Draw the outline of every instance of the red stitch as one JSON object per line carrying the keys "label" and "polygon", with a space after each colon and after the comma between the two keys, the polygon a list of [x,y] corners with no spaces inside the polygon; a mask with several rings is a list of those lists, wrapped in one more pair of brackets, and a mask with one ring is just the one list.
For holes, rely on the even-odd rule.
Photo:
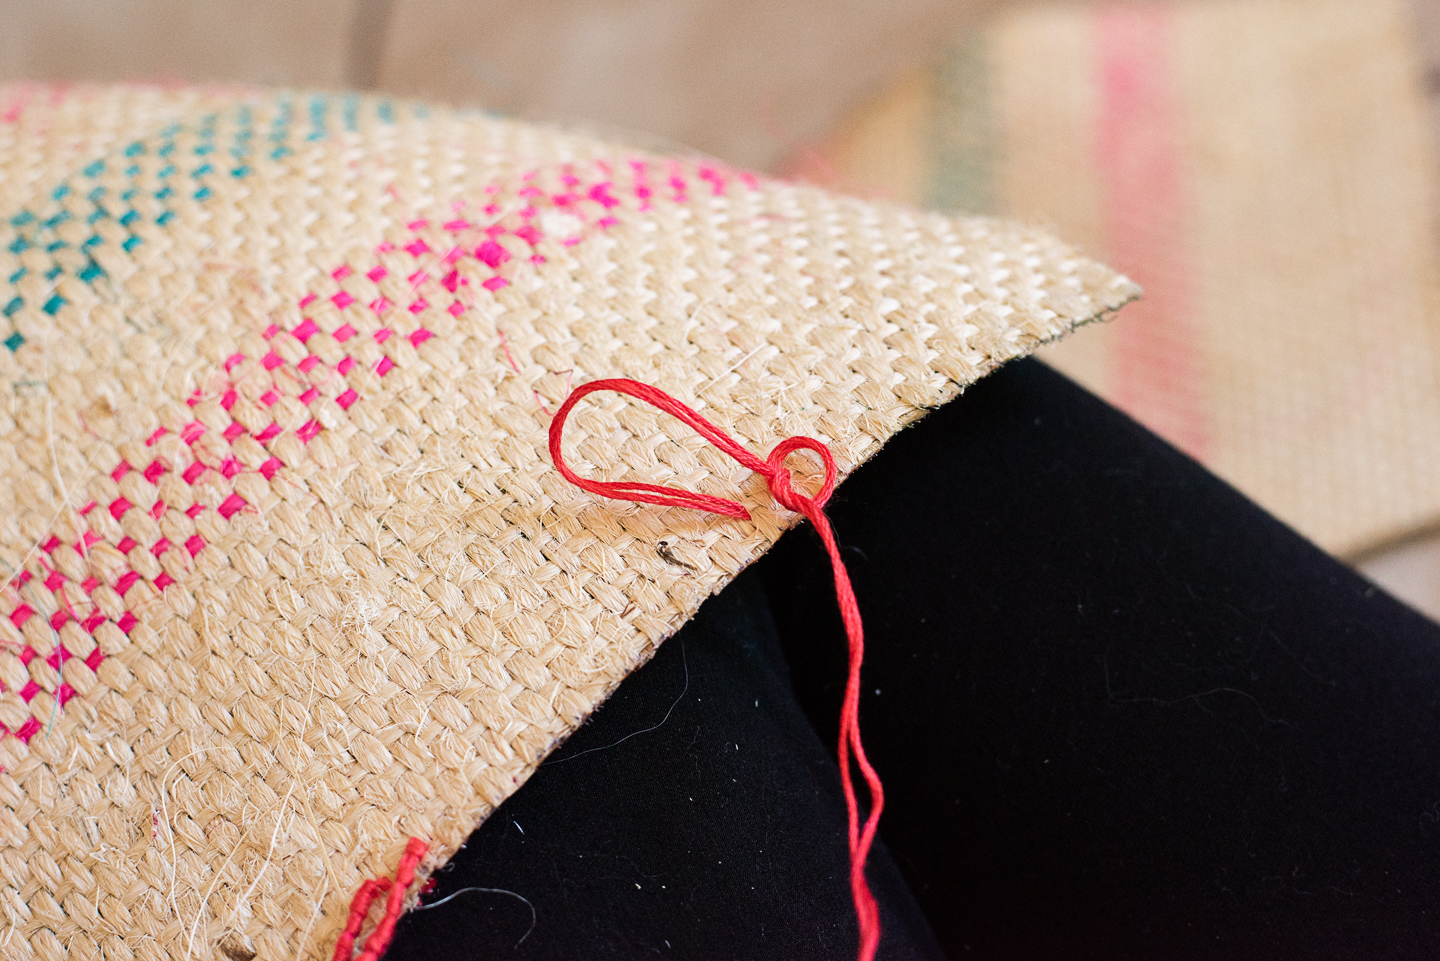
{"label": "red stitch", "polygon": [[143,473],[144,478],[153,486],[160,477],[169,469],[161,460],[158,459],[151,462],[145,469]]}
{"label": "red stitch", "polygon": [[205,433],[206,427],[197,421],[192,421],[183,428],[181,436],[183,441],[188,445],[192,445]]}
{"label": "red stitch", "polygon": [[82,516],[86,516],[98,506],[94,500],[88,502],[85,506],[81,508],[79,512]]}
{"label": "red stitch", "polygon": [[134,571],[130,571],[125,574],[116,582],[115,589],[116,593],[123,597],[126,593],[136,582],[140,580],[140,575]]}
{"label": "red stitch", "polygon": [[303,310],[318,299],[316,294],[312,293],[307,294],[306,296],[299,301],[298,306]]}
{"label": "red stitch", "polygon": [[546,262],[546,258],[536,253],[529,258],[531,263],[537,266]]}
{"label": "red stitch", "polygon": [[492,292],[508,286],[509,282],[505,279],[498,276],[494,276],[484,281],[481,286]]}
{"label": "red stitch", "polygon": [[185,515],[191,519],[194,519],[200,515],[205,509],[205,505],[198,503],[194,503],[184,511]]}
{"label": "red stitch", "polygon": [[149,511],[152,518],[158,520],[166,509],[166,505],[164,501],[159,498]]}
{"label": "red stitch", "polygon": [[[492,216],[499,213],[502,209],[499,204],[490,203],[483,208],[485,214]],[[486,191],[489,191],[488,186]]]}
{"label": "red stitch", "polygon": [[387,297],[381,296],[374,300],[368,305],[372,311],[378,315],[382,314],[394,305]]}
{"label": "red stitch", "polygon": [[386,375],[395,366],[393,361],[387,355],[378,361],[375,366],[376,374],[382,377]]}
{"label": "red stitch", "polygon": [[522,188],[518,193],[520,197],[531,198],[543,196],[543,191],[533,185]]}
{"label": "red stitch", "polygon": [[448,265],[452,265],[461,259],[466,255],[464,249],[458,246],[451,249],[443,258],[443,262]]}
{"label": "red stitch", "polygon": [[156,589],[161,592],[172,583],[174,583],[173,578],[166,572],[162,572],[153,582]]}
{"label": "red stitch", "polygon": [[65,578],[58,571],[47,568],[49,575],[43,583],[46,588],[53,592],[57,591],[65,582]]}
{"label": "red stitch", "polygon": [[313,355],[308,355],[298,363],[298,369],[303,373],[307,373],[321,362],[319,358]]}
{"label": "red stitch", "polygon": [[274,389],[267,390],[259,399],[259,401],[267,406],[273,406],[280,398],[280,394]]}
{"label": "red stitch", "polygon": [[182,478],[189,484],[193,485],[202,476],[206,469],[205,465],[197,461],[191,464],[183,473]]}
{"label": "red stitch", "polygon": [[417,270],[406,279],[412,287],[416,287],[430,279],[428,272],[424,270]]}
{"label": "red stitch", "polygon": [[111,473],[112,480],[119,482],[127,473],[134,468],[127,462],[122,459]]}
{"label": "red stitch", "polygon": [[408,310],[413,314],[417,314],[428,308],[429,304],[422,298],[420,298],[409,305]]}
{"label": "red stitch", "polygon": [[245,355],[241,353],[235,353],[226,359],[224,363],[224,367],[227,373],[231,371],[246,359]]}
{"label": "red stitch", "polygon": [[233,444],[238,437],[246,433],[245,428],[237,422],[233,422],[227,426],[223,433],[223,437],[229,442]]}
{"label": "red stitch", "polygon": [[266,480],[271,480],[279,469],[283,466],[283,462],[277,457],[272,456],[260,466],[259,471]]}
{"label": "red stitch", "polygon": [[266,370],[273,370],[284,363],[283,359],[272,350],[262,358],[262,364]]}
{"label": "red stitch", "polygon": [[47,553],[53,554],[62,544],[58,536],[52,535],[45,543],[41,545],[41,549]]}
{"label": "red stitch", "polygon": [[[488,227],[484,230],[484,234],[492,240],[504,235],[508,232],[506,227],[497,222]],[[533,212],[533,208],[529,208]]]}
{"label": "red stitch", "polygon": [[612,216],[606,216],[597,221],[597,226],[603,229],[607,229],[618,224],[619,220]]}
{"label": "red stitch", "polygon": [[157,558],[170,548],[171,544],[167,538],[162,537],[151,549],[151,553]]}
{"label": "red stitch", "polygon": [[238,394],[235,390],[231,389],[225,392],[220,402],[222,408],[228,412],[231,411],[238,400]]}
{"label": "red stitch", "polygon": [[298,399],[300,403],[308,405],[316,399],[319,395],[318,389],[312,387],[299,395]]}
{"label": "red stitch", "polygon": [[19,656],[22,664],[28,666],[38,654],[33,649],[27,645],[22,651]]}
{"label": "red stitch", "polygon": [[346,375],[355,367],[355,361],[351,358],[347,356],[341,360],[335,369],[342,375]]}
{"label": "red stitch", "polygon": [[465,307],[457,301],[451,304],[446,311],[456,318],[465,312]]}
{"label": "red stitch", "polygon": [[67,684],[62,683],[59,688],[58,693],[58,700],[61,708],[75,695],[75,691]]}
{"label": "red stitch", "polygon": [[407,224],[407,229],[414,231],[426,228],[430,222],[426,219],[418,219]]}
{"label": "red stitch", "polygon": [[384,343],[393,335],[393,331],[387,328],[382,328],[374,333],[373,337],[376,342],[380,344]]}
{"label": "red stitch", "polygon": [[361,885],[352,902],[352,909],[345,928],[337,942],[332,961],[350,961],[354,944],[372,904],[378,894],[388,891],[384,914],[355,961],[379,961],[389,947],[410,886],[414,882],[415,869],[428,851],[428,844],[419,838],[411,837],[398,864],[393,884],[388,878],[367,880]]}
{"label": "red stitch", "polygon": [[206,542],[198,535],[194,535],[185,542],[185,547],[192,557],[196,556],[206,546]]}
{"label": "red stitch", "polygon": [[106,618],[104,615],[97,612],[88,617],[81,625],[83,629],[92,634],[99,626],[105,622]]}
{"label": "red stitch", "polygon": [[279,333],[281,328],[276,324],[273,323],[266,327],[263,333],[264,338],[268,340],[272,339]]}
{"label": "red stitch", "polygon": [[153,446],[160,438],[169,433],[168,429],[164,427],[159,427],[145,442],[146,446]]}
{"label": "red stitch", "polygon": [[[402,248],[407,252],[416,257],[433,251],[423,239],[418,238]],[[411,224],[410,229],[418,229],[415,224]],[[420,221],[418,223],[422,228],[426,222]]]}
{"label": "red stitch", "polygon": [[[375,247],[376,254],[382,254],[395,250],[394,244],[389,241],[383,241]],[[393,184],[391,188],[393,191]]]}
{"label": "red stitch", "polygon": [[138,619],[131,611],[126,611],[116,623],[118,628],[124,633],[128,635],[138,623]]}
{"label": "red stitch", "polygon": [[338,328],[332,335],[336,340],[342,343],[357,333],[356,329],[347,323]]}
{"label": "red stitch", "polygon": [[220,467],[221,474],[227,479],[232,479],[242,472],[243,468],[239,461],[234,457],[230,457],[223,460]]}
{"label": "red stitch", "polygon": [[420,328],[410,334],[408,339],[411,341],[412,345],[418,348],[421,344],[435,336],[433,332],[424,328]]}
{"label": "red stitch", "polygon": [[115,499],[109,506],[109,511],[114,519],[118,521],[126,511],[127,511],[134,505],[122,496]]}
{"label": "red stitch", "polygon": [[342,310],[354,303],[354,298],[347,292],[342,290],[330,298],[336,307]]}
{"label": "red stitch", "polygon": [[457,291],[459,286],[466,283],[460,276],[457,270],[452,270],[441,281],[443,287],[453,294]]}
{"label": "red stitch", "polygon": [[91,576],[81,583],[82,590],[88,595],[102,584],[96,577]]}
{"label": "red stitch", "polygon": [[45,661],[53,669],[59,670],[64,660],[70,656],[68,651],[62,646],[58,646]]}
{"label": "red stitch", "polygon": [[353,271],[349,265],[343,265],[330,272],[333,279],[337,281],[342,280],[351,275]]}
{"label": "red stitch", "polygon": [[14,732],[15,736],[27,744],[41,728],[39,721],[33,717],[29,717],[21,727]]}
{"label": "red stitch", "polygon": [[38,683],[32,679],[18,692],[23,699],[27,702],[31,701],[40,691]]}
{"label": "red stitch", "polygon": [[313,320],[307,318],[303,318],[302,323],[293,330],[291,334],[302,342],[307,342],[319,329]]}
{"label": "red stitch", "polygon": [[513,234],[523,240],[532,247],[536,246],[541,240],[541,235],[537,229],[530,225],[525,225],[513,231]]}
{"label": "red stitch", "polygon": [[279,435],[282,431],[278,424],[272,423],[254,437],[258,442],[263,444]]}
{"label": "red stitch", "polygon": [[202,392],[197,388],[193,393],[186,401],[187,406],[194,407],[201,403],[203,399]]}
{"label": "red stitch", "polygon": [[93,671],[97,670],[99,665],[105,657],[97,645],[85,659],[83,663]]}
{"label": "red stitch", "polygon": [[117,549],[123,554],[128,554],[138,544],[133,538],[126,536],[116,545]]}
{"label": "red stitch", "polygon": [[358,399],[358,394],[352,389],[348,389],[335,398],[335,403],[343,409],[348,410]]}
{"label": "red stitch", "polygon": [[67,611],[63,610],[57,610],[50,620],[50,625],[52,629],[58,631],[70,617]]}
{"label": "red stitch", "polygon": [[388,270],[383,266],[378,265],[369,271],[366,275],[370,280],[377,283],[388,275]]}
{"label": "red stitch", "polygon": [[33,609],[23,603],[13,610],[9,616],[13,624],[18,628],[22,626],[34,613]]}
{"label": "red stitch", "polygon": [[248,505],[248,503],[240,494],[232,493],[221,503],[217,509],[218,513],[224,518],[228,520],[236,513]]}

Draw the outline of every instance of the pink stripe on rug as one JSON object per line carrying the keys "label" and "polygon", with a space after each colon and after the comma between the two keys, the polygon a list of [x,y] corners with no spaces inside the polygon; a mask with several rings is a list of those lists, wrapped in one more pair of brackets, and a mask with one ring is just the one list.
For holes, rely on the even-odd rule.
{"label": "pink stripe on rug", "polygon": [[1109,253],[1112,263],[1144,288],[1144,300],[1128,308],[1115,322],[1116,347],[1111,359],[1111,399],[1129,414],[1197,459],[1203,459],[1210,443],[1201,334],[1196,314],[1187,251],[1187,185],[1181,149],[1183,101],[1176,82],[1172,57],[1173,12],[1167,5],[1147,4],[1104,7],[1094,16],[1099,92],[1094,155],[1105,203]]}

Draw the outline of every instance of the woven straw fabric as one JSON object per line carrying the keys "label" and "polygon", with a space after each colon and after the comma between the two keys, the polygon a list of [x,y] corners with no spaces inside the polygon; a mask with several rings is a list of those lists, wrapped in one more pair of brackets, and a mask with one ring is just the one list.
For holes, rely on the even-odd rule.
{"label": "woven straw fabric", "polygon": [[409,836],[432,843],[421,876],[434,869],[663,640],[798,519],[774,506],[763,484],[673,420],[613,394],[589,398],[570,419],[566,455],[581,474],[664,483],[742,500],[753,522],[595,499],[563,482],[545,450],[550,414],[573,386],[601,377],[632,377],[671,392],[761,454],[792,433],[820,437],[847,473],[896,432],[998,365],[1134,299],[1136,286],[1036,231],[986,219],[956,220],[765,180],[703,160],[665,157],[487,116],[361,97],[217,90],[0,88],[1,465],[0,495],[0,956],[31,959],[327,958],[361,879],[392,873]]}
{"label": "woven straw fabric", "polygon": [[1406,0],[1190,0],[1186,2],[1037,7],[1004,14],[954,47],[936,67],[913,74],[849,121],[829,152],[841,182],[937,209],[985,212],[1048,225],[1087,252],[1110,261],[1146,288],[1145,302],[1093,335],[1068,341],[1041,356],[1173,442],[1322,547],[1352,559],[1440,526],[1440,252],[1437,248],[1435,158],[1423,77]]}

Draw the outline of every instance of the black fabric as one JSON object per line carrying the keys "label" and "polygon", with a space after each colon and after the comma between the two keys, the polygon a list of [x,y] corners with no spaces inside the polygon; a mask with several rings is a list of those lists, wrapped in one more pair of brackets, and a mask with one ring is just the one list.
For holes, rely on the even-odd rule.
{"label": "black fabric", "polygon": [[[467,886],[508,889],[528,898],[536,914],[512,896],[474,891],[402,919],[389,959],[583,959],[661,957],[688,959],[829,959],[853,956],[858,938],[850,897],[845,811],[836,767],[794,699],[760,581],[752,570],[707,602],[697,616],[669,641],[479,829],[438,878],[431,904]],[[942,961],[944,957],[883,845],[870,858],[869,881],[881,904],[886,959]]]}
{"label": "black fabric", "polygon": [[[1440,957],[1440,629],[1337,564],[1148,432],[1039,364],[1016,362],[899,436],[841,487],[830,507],[865,617],[868,639],[861,730],[888,790],[882,834],[910,892],[882,850],[869,873],[887,909],[881,958],[935,957],[917,903],[950,959],[1415,959]],[[561,764],[547,764],[474,835],[427,902],[469,885],[510,888],[536,904],[537,926],[517,950],[530,911],[508,896],[471,893],[405,920],[391,958],[636,957],[669,951],[688,958],[845,958],[855,951],[835,767],[818,745],[833,742],[845,649],[825,561],[813,532],[801,528],[714,600],[570,740]],[[674,705],[664,725],[607,750],[579,754],[655,724]],[[793,676],[774,651],[777,630]]]}

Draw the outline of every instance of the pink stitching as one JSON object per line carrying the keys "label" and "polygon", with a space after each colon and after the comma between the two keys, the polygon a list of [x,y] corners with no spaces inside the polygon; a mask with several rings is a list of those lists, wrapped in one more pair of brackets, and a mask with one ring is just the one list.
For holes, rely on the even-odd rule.
{"label": "pink stitching", "polygon": [[[303,316],[291,330],[272,323],[261,332],[270,342],[289,334],[302,353],[294,364],[283,358],[293,350],[274,343],[248,372],[234,380],[236,369],[250,360],[244,353],[232,353],[221,365],[229,382],[218,395],[218,406],[229,423],[209,427],[198,418],[182,426],[178,440],[191,450],[180,472],[189,485],[224,483],[216,513],[227,522],[251,506],[233,487],[234,478],[251,471],[272,482],[285,465],[272,451],[257,468],[246,467],[232,451],[215,455],[212,442],[200,443],[212,429],[230,446],[250,432],[234,418],[241,381],[258,374],[270,381],[257,399],[266,408],[291,398],[308,408],[329,398],[342,413],[352,410],[362,397],[345,379],[362,364],[382,378],[398,364],[387,352],[372,360],[376,348],[399,335],[416,350],[438,335],[417,320],[440,299],[450,317],[460,317],[477,287],[493,293],[510,285],[515,263],[545,264],[547,258],[538,249],[547,239],[567,247],[618,224],[626,194],[641,212],[652,208],[648,161],[628,160],[629,177],[617,183],[609,164],[565,165],[557,175],[565,190],[542,190],[541,171],[527,171],[517,194],[530,203],[506,215],[501,204],[489,201],[483,211],[495,221],[483,226],[457,215],[441,227],[456,238],[442,258],[419,232],[430,228],[423,218],[406,225],[413,235],[400,245],[386,239],[374,247],[375,256],[405,254],[418,261],[402,271],[414,293],[406,310],[364,339],[356,336],[375,321],[342,316],[356,308],[358,291],[346,290],[341,283],[357,276],[357,268],[346,262],[328,271],[331,292],[308,291],[297,303],[302,311],[316,304],[323,309],[315,316]],[[73,621],[92,636],[109,618],[96,606],[84,617],[70,606],[65,590],[69,580],[42,561],[46,588],[64,603],[48,619],[55,630]],[[136,472],[153,488],[174,466],[158,452],[141,468],[123,459],[110,472],[116,482]],[[705,165],[694,174],[720,196],[736,181],[757,189],[754,176]],[[580,232],[561,237],[547,236],[540,226],[545,205],[580,223]],[[52,535],[40,548],[51,557],[63,546],[82,552],[105,538],[87,528],[74,546]],[[671,161],[665,170],[674,201],[685,202],[690,186],[681,164]],[[113,589],[124,599],[145,577],[127,565],[115,577]],[[325,430],[317,411],[292,433],[307,445]],[[17,596],[8,617],[17,631],[37,613]],[[143,545],[121,529],[111,543],[123,558]],[[288,432],[276,421],[250,436],[266,446]],[[192,533],[183,543],[186,564],[208,546],[204,537]],[[106,510],[117,523],[137,504],[117,495]],[[27,740],[43,727],[33,716],[13,732],[0,725],[0,731]],[[361,275],[374,285],[390,276],[395,265],[373,264]],[[382,294],[370,300],[368,317],[382,317],[396,305]],[[321,359],[327,339],[350,347],[334,363]],[[145,549],[158,560],[177,546],[164,536]],[[126,609],[113,623],[127,635],[140,621],[134,613]],[[502,331],[496,333],[509,368],[522,372]],[[163,569],[149,584],[159,594],[177,581]],[[94,672],[105,659],[97,642],[83,661]],[[173,508],[157,497],[146,512],[157,521]],[[59,644],[51,655],[57,668],[76,654]],[[467,263],[489,273],[473,287],[464,270]],[[71,685],[59,683],[55,696],[62,705],[76,695]],[[88,599],[103,583],[92,575],[79,585]],[[153,449],[172,431],[160,426],[144,442]],[[182,511],[193,520],[211,508],[198,500]],[[26,643],[17,655],[25,665],[39,655]],[[42,690],[33,679],[21,693],[28,702]],[[193,409],[208,400],[201,389],[185,400]],[[13,580],[21,587],[35,579],[24,569]],[[78,514],[88,516],[97,506],[92,500]],[[538,408],[548,413],[537,391],[531,391]],[[502,188],[491,184],[484,192],[492,198]],[[324,314],[332,308],[343,315],[333,320]],[[458,212],[465,204],[459,200],[451,208]]]}

